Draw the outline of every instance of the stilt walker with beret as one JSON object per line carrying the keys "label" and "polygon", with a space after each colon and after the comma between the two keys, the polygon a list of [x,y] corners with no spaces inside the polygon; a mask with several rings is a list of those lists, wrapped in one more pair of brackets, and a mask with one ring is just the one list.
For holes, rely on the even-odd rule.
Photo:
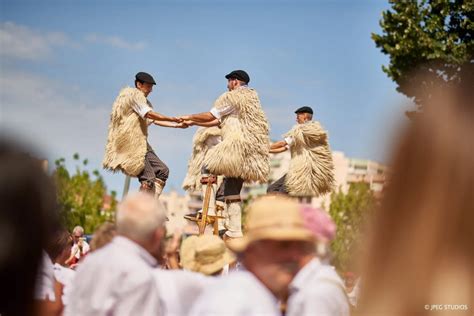
{"label": "stilt walker with beret", "polygon": [[157,156],[147,141],[148,133],[148,126],[153,123],[165,127],[175,127],[185,128],[184,124],[177,124],[180,119],[163,115],[153,111],[153,105],[146,99],[151,92],[156,82],[150,74],[143,72],[138,72],[135,77],[135,87],[126,87],[121,90],[113,105],[108,131],[108,136],[103,164],[103,168],[116,172],[120,171],[129,176],[138,178],[141,184],[140,190],[154,194],[156,198],[160,196],[169,174],[169,169]]}
{"label": "stilt walker with beret", "polygon": [[222,129],[222,142],[210,149],[204,160],[204,164],[212,175],[225,175],[223,182],[218,191],[217,197],[224,197],[227,207],[227,217],[225,223],[227,237],[234,238],[242,237],[241,222],[241,199],[240,192],[244,182],[266,182],[269,172],[269,129],[267,120],[256,91],[248,87],[250,76],[244,70],[236,70],[226,75],[228,91],[217,98],[212,109],[208,112],[182,116],[185,124],[193,125],[211,124],[220,125]]}
{"label": "stilt walker with beret", "polygon": [[288,133],[284,135],[284,140],[272,144],[270,148],[270,153],[277,153],[285,151],[289,149],[291,152],[291,159],[288,173],[268,187],[267,193],[278,193],[301,197],[316,197],[331,192],[334,186],[334,167],[331,152],[329,148],[328,137],[326,132],[322,127],[319,122],[312,120],[313,110],[309,107],[305,106],[295,110],[297,123]]}

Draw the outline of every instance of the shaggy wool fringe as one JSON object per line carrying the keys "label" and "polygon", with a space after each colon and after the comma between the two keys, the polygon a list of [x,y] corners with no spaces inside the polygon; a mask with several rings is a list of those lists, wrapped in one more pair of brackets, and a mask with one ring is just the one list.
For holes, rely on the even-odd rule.
{"label": "shaggy wool fringe", "polygon": [[318,122],[307,122],[309,123],[295,125],[284,137],[294,137],[294,142],[291,147],[291,160],[285,183],[287,189],[290,195],[297,196],[318,196],[332,191],[335,183],[334,176],[334,168],[331,151],[329,150],[328,138],[326,133]]}
{"label": "shaggy wool fringe", "polygon": [[105,154],[103,161],[103,168],[115,172],[121,172],[134,177],[139,175],[144,168],[144,161],[147,150],[147,122],[139,117],[133,110],[131,105],[134,101],[138,100],[151,106],[142,92],[135,88],[125,87],[120,93],[113,105],[108,131],[108,137]]}
{"label": "shaggy wool fringe", "polygon": [[209,151],[204,160],[205,165],[212,173],[232,177],[242,178],[247,182],[257,181],[262,183],[267,182],[268,175],[270,170],[269,165],[269,129],[267,120],[261,106],[257,93],[253,89],[241,88],[222,94],[216,101],[214,106],[218,108],[231,104],[235,105],[238,109],[239,113],[239,117],[232,115],[226,116],[221,123],[223,141],[211,149]]}
{"label": "shaggy wool fringe", "polygon": [[188,163],[188,168],[186,176],[183,182],[182,187],[184,190],[192,192],[200,189],[201,187],[200,178],[201,180],[201,170],[204,164],[204,159],[208,152],[208,146],[206,145],[206,141],[209,137],[214,136],[221,136],[221,130],[218,126],[206,128],[202,127],[198,128],[193,138],[193,149],[191,157]]}

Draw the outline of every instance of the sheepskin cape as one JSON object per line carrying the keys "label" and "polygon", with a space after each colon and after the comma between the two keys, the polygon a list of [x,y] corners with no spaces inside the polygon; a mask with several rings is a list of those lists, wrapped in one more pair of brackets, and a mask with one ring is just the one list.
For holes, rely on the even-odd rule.
{"label": "sheepskin cape", "polygon": [[214,107],[218,108],[222,108],[231,104],[235,106],[237,110],[237,114],[231,114],[223,118],[221,122],[222,134],[222,142],[210,149],[204,160],[204,163],[211,173],[224,176],[240,178],[247,182],[257,181],[262,183],[267,181],[268,175],[270,170],[269,165],[269,128],[267,120],[261,106],[259,98],[255,90],[245,87],[241,87],[230,91],[226,92],[219,97],[214,103]]}
{"label": "sheepskin cape", "polygon": [[113,105],[108,130],[108,136],[103,164],[103,168],[115,172],[121,171],[130,176],[135,177],[139,175],[144,168],[147,145],[148,127],[147,120],[142,118],[133,110],[132,105],[135,102],[139,104],[147,104],[152,107],[151,103],[147,100],[143,92],[135,88],[127,87],[121,90]]}
{"label": "sheepskin cape", "polygon": [[285,184],[287,190],[290,195],[297,196],[318,196],[332,191],[334,184],[334,167],[331,153],[328,142],[328,137],[326,132],[321,126],[319,122],[311,121],[303,124],[296,124],[284,137],[293,137],[293,142],[290,147],[291,155],[289,170],[286,177]]}
{"label": "sheepskin cape", "polygon": [[198,128],[193,138],[193,149],[191,157],[188,163],[188,168],[186,176],[183,182],[182,187],[184,190],[192,192],[200,189],[201,187],[200,178],[201,180],[201,170],[204,164],[204,160],[208,152],[209,148],[206,142],[209,137],[216,136],[221,137],[221,129],[216,126],[213,127],[202,127]]}

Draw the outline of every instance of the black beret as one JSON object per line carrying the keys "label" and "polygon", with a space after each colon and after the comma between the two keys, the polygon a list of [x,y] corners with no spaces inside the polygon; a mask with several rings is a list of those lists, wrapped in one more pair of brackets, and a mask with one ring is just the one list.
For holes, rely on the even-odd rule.
{"label": "black beret", "polygon": [[225,76],[226,79],[237,79],[246,83],[247,84],[249,83],[250,79],[249,75],[244,71],[242,70],[235,70]]}
{"label": "black beret", "polygon": [[145,72],[140,72],[135,75],[136,80],[137,80],[141,82],[148,83],[156,85],[156,83],[152,76],[149,74]]}
{"label": "black beret", "polygon": [[295,113],[308,113],[312,115],[313,113],[313,112],[312,108],[307,106],[304,106],[300,108],[295,111]]}

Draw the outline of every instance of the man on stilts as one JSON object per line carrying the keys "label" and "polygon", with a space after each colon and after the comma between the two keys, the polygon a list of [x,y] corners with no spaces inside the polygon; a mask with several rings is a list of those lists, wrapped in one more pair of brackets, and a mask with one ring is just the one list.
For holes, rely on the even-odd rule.
{"label": "man on stilts", "polygon": [[248,87],[250,76],[244,70],[236,70],[225,76],[228,81],[227,87],[229,91],[224,93],[215,101],[214,106],[210,111],[198,114],[186,115],[181,117],[186,125],[199,125],[220,124],[222,131],[222,141],[209,150],[204,160],[205,168],[213,175],[225,175],[224,180],[217,193],[217,197],[223,197],[227,206],[225,225],[226,230],[224,238],[242,238],[241,221],[241,199],[240,192],[244,182],[266,182],[269,172],[269,129],[267,119],[263,111],[256,91]]}
{"label": "man on stilts", "polygon": [[217,211],[225,211],[223,196],[220,201],[216,201],[216,195],[219,184],[222,183],[222,176],[216,176],[210,175],[208,170],[205,168],[204,161],[210,149],[222,141],[222,132],[220,126],[212,126],[210,127],[199,127],[196,132],[193,138],[193,149],[191,157],[188,163],[187,173],[182,185],[183,189],[191,193],[198,191],[202,192],[201,196],[203,201],[206,201],[206,193],[208,193],[208,203],[206,223],[205,223],[202,215],[206,208],[205,204],[196,214],[188,214],[183,217],[191,221],[196,221],[203,234],[207,223],[213,224],[214,230],[214,235],[225,229],[223,223],[223,213]]}
{"label": "man on stilts", "polygon": [[157,199],[160,195],[168,178],[169,170],[165,163],[160,160],[147,141],[148,131],[148,126],[153,123],[165,127],[187,127],[182,124],[178,124],[181,120],[177,118],[163,115],[153,111],[153,105],[146,99],[151,92],[156,82],[150,74],[143,72],[138,72],[135,77],[135,87],[126,87],[121,90],[113,105],[110,121],[105,155],[103,161],[103,167],[114,172],[120,171],[131,177],[137,177],[140,182],[140,190],[154,194]]}
{"label": "man on stilts", "polygon": [[318,121],[312,121],[313,111],[310,107],[305,106],[300,108],[295,111],[297,124],[284,136],[284,140],[273,143],[270,148],[270,153],[279,153],[287,150],[291,150],[291,158],[288,173],[270,185],[267,190],[267,193],[273,193],[286,194],[303,198],[307,198],[316,197],[331,192],[334,186],[334,167],[331,152],[329,146],[327,134]]}

